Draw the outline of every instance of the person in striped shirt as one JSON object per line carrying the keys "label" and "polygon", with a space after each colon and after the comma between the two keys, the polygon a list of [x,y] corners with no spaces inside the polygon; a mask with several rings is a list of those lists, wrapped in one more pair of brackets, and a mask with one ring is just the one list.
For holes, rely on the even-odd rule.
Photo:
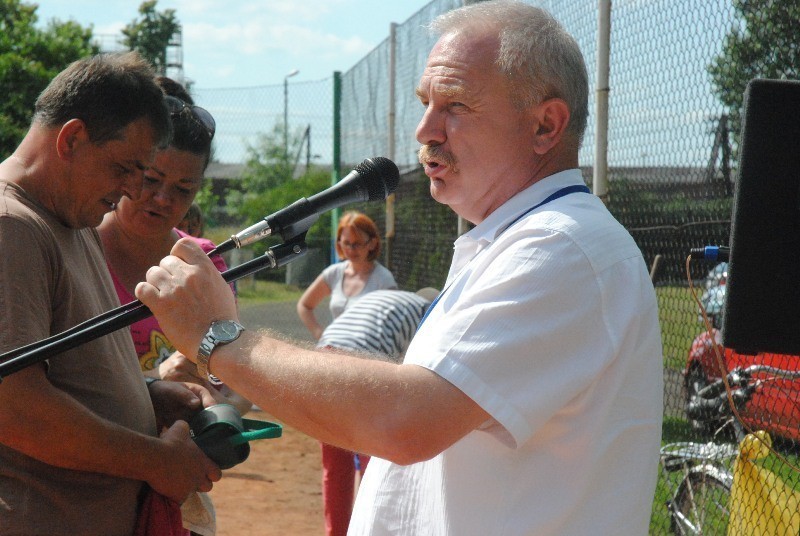
{"label": "person in striped shirt", "polygon": [[436,289],[426,288],[416,292],[396,290],[385,290],[373,291],[347,309],[325,329],[317,345],[317,348],[344,349],[378,355],[396,361],[400,361],[414,334],[418,325],[436,293]]}
{"label": "person in striped shirt", "polygon": [[[348,307],[325,328],[316,347],[333,352],[339,351],[354,352],[373,358],[400,362],[424,315],[438,291],[430,287],[416,292],[388,289],[372,291]],[[368,456],[326,444],[323,450],[323,502],[327,536],[341,536],[346,534],[350,520],[356,487],[356,472],[361,478],[369,460]]]}

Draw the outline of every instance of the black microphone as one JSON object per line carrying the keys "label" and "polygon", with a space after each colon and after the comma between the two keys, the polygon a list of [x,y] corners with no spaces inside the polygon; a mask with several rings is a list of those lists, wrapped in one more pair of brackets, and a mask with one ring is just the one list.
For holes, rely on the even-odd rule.
{"label": "black microphone", "polygon": [[345,177],[336,184],[325,190],[308,198],[302,198],[259,222],[238,233],[219,245],[212,253],[219,254],[235,248],[240,248],[275,234],[280,234],[285,241],[289,240],[307,231],[322,213],[350,203],[383,200],[394,191],[399,183],[399,171],[395,163],[384,157],[367,158]]}

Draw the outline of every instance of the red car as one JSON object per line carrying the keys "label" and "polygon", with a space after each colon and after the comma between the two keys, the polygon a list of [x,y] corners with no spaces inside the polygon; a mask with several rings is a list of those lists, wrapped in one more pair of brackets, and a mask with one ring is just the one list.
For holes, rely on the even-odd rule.
{"label": "red car", "polygon": [[[720,263],[711,270],[706,279],[706,290],[700,300],[712,325],[712,332],[705,331],[696,337],[689,352],[686,367],[683,372],[686,391],[686,408],[693,426],[698,432],[713,433],[724,424],[723,418],[704,414],[701,418],[693,419],[690,409],[698,391],[735,368],[745,368],[751,365],[766,365],[790,371],[800,370],[800,356],[765,353],[754,355],[740,354],[730,349],[719,346],[721,340],[719,329],[726,291],[727,273],[727,263]],[[765,429],[775,436],[800,441],[800,381],[767,376],[762,373],[752,377],[758,386],[738,409],[745,427],[754,430]],[[720,350],[724,374],[721,370],[712,338]]]}
{"label": "red car", "polygon": [[[774,436],[800,442],[800,380],[789,380],[763,374],[756,374],[753,379],[758,382],[758,386],[748,400],[738,408],[745,428],[751,430],[767,430]],[[722,376],[717,357],[711,344],[709,334],[705,332],[694,340],[684,372],[684,380],[686,388],[686,404],[688,408],[699,390]],[[730,349],[720,347],[725,373],[735,368],[745,368],[751,365],[767,365],[786,370],[800,370],[800,356],[765,353],[754,355],[739,354]],[[725,423],[711,415],[706,415],[701,419],[692,420],[693,428],[707,434],[714,432]],[[718,331],[714,329],[714,335],[719,338]]]}

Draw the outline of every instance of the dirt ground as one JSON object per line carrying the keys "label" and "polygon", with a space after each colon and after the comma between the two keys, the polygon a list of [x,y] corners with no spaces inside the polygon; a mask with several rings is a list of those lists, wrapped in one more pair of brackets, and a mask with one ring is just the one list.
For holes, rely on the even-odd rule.
{"label": "dirt ground", "polygon": [[[233,468],[223,471],[223,478],[214,485],[211,495],[216,511],[218,536],[320,536],[324,534],[321,489],[321,459],[319,442],[285,425],[281,438],[265,439],[250,442],[251,451],[248,459]],[[249,330],[268,327],[294,339],[310,341],[309,335],[298,319],[294,302],[280,302],[240,308],[240,319]],[[258,410],[245,415],[246,419],[277,421],[265,412]],[[327,302],[320,305],[320,322],[327,323]]]}
{"label": "dirt ground", "polygon": [[[284,427],[282,437],[252,441],[250,455],[244,462],[223,472],[223,478],[214,485],[211,495],[217,514],[217,535],[222,536],[316,536],[324,534],[324,525],[322,512],[320,447],[317,441],[291,428]],[[277,422],[262,411],[254,411],[244,417],[248,419]]]}

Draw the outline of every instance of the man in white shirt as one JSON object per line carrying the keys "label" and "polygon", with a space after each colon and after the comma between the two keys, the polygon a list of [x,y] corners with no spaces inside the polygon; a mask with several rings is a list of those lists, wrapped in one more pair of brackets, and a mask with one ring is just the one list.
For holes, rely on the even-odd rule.
{"label": "man in white shirt", "polygon": [[[547,12],[520,2],[498,0],[476,3],[440,16],[432,25],[441,35],[430,54],[416,92],[426,110],[417,130],[420,161],[431,180],[431,195],[476,226],[456,241],[453,263],[442,292],[416,334],[401,365],[337,356],[322,360],[313,352],[250,332],[212,352],[212,372],[281,420],[323,441],[373,456],[356,500],[349,534],[467,535],[646,535],[656,480],[662,405],[662,355],[655,295],[641,254],[631,237],[586,188],[578,168],[578,152],[587,120],[588,84],[585,66],[578,45]],[[211,321],[236,318],[236,309],[221,278],[198,248],[181,242],[136,293],[151,308],[184,354],[193,356]]]}

